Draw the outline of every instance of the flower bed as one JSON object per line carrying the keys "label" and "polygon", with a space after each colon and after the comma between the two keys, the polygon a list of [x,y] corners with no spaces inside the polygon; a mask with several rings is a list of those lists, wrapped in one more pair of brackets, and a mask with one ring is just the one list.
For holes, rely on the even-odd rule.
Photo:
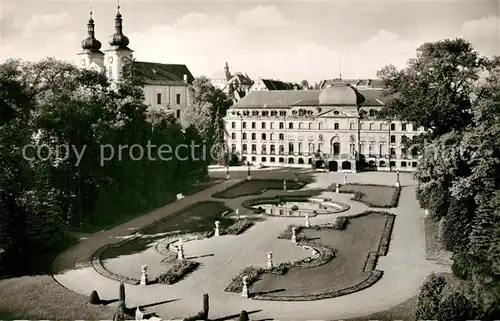
{"label": "flower bed", "polygon": [[[256,195],[262,194],[263,190],[283,190],[283,180],[271,179],[273,180],[257,179],[251,180],[245,180],[235,184],[227,188],[212,195],[212,197],[216,198],[229,199],[233,199],[245,196]],[[292,180],[287,180],[286,183],[287,190],[297,190],[303,187],[309,183],[305,181],[300,181],[296,182]]]}
{"label": "flower bed", "polygon": [[[377,208],[393,208],[398,206],[400,193],[401,193],[401,187],[383,185],[367,184],[348,184],[340,186],[339,192],[344,193],[353,194],[352,200],[361,202],[370,207]],[[327,189],[330,191],[334,191],[336,187],[334,183]]]}
{"label": "flower bed", "polygon": [[157,278],[158,283],[171,285],[181,280],[188,274],[196,270],[200,266],[199,262],[188,260],[183,260],[181,261],[175,261],[172,267],[168,269]]}

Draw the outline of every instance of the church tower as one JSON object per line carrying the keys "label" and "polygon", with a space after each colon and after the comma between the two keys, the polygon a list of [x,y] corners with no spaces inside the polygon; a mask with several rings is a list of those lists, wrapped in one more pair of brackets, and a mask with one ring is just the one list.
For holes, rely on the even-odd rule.
{"label": "church tower", "polygon": [[226,62],[224,69],[225,77],[226,77],[226,81],[229,81],[231,78],[231,74],[230,72],[228,63]]}
{"label": "church tower", "polygon": [[82,51],[78,54],[80,57],[80,63],[81,67],[86,68],[91,68],[99,72],[104,72],[104,53],[100,50],[101,44],[95,37],[95,28],[94,21],[92,17],[92,11],[90,11],[90,17],[87,26],[87,30],[88,34],[86,39],[81,42]]}
{"label": "church tower", "polygon": [[132,52],[134,51],[128,48],[129,43],[129,39],[123,34],[122,16],[119,10],[120,6],[118,5],[117,9],[117,13],[115,19],[115,33],[111,37],[109,41],[110,49],[106,50],[106,75],[110,81],[118,81],[121,77],[121,72],[123,67],[127,62],[132,61],[133,57]]}

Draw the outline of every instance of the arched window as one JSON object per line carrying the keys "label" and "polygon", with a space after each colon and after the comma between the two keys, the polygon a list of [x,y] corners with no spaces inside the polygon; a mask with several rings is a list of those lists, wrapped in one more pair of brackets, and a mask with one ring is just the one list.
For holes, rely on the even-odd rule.
{"label": "arched window", "polygon": [[308,127],[310,130],[313,129],[313,124],[311,121],[308,126]]}
{"label": "arched window", "polygon": [[363,123],[359,123],[359,129],[362,130],[364,129],[363,126],[364,128]]}
{"label": "arched window", "polygon": [[274,124],[272,121],[270,124],[270,129],[274,129]]}
{"label": "arched window", "polygon": [[303,123],[301,122],[299,122],[298,127],[299,129],[303,129]]}
{"label": "arched window", "polygon": [[266,123],[264,122],[261,123],[261,128],[264,129],[266,128]]}
{"label": "arched window", "polygon": [[231,135],[231,139],[234,140],[236,140],[236,133],[232,133]]}
{"label": "arched window", "polygon": [[385,127],[383,123],[381,123],[380,126],[380,130],[384,130]]}
{"label": "arched window", "polygon": [[254,122],[251,123],[251,128],[254,129],[256,128],[256,123]]}
{"label": "arched window", "polygon": [[293,129],[293,124],[291,121],[289,124],[289,129]]}
{"label": "arched window", "polygon": [[246,140],[247,138],[247,133],[242,133],[242,140]]}
{"label": "arched window", "polygon": [[232,122],[231,124],[231,128],[234,128],[232,129],[236,128],[236,122]]}
{"label": "arched window", "polygon": [[266,133],[262,133],[261,138],[263,139],[261,140],[266,140]]}
{"label": "arched window", "polygon": [[318,125],[318,130],[322,130],[323,129],[322,126],[323,128],[323,123],[321,122],[319,122]]}
{"label": "arched window", "polygon": [[245,129],[246,129],[247,124],[245,123],[247,122],[243,122],[242,124],[242,128]]}
{"label": "arched window", "polygon": [[279,129],[284,129],[284,124],[285,123],[281,122],[279,124]]}
{"label": "arched window", "polygon": [[252,133],[251,138],[252,140],[256,140],[256,134],[254,133]]}
{"label": "arched window", "polygon": [[350,130],[354,130],[354,123],[350,123]]}
{"label": "arched window", "polygon": [[247,144],[243,144],[242,147],[242,152],[245,153],[247,152]]}
{"label": "arched window", "polygon": [[232,144],[231,147],[232,154],[233,153],[237,152],[236,151],[236,144]]}
{"label": "arched window", "polygon": [[369,129],[372,130],[376,129],[374,128],[374,124],[372,123],[369,124]]}

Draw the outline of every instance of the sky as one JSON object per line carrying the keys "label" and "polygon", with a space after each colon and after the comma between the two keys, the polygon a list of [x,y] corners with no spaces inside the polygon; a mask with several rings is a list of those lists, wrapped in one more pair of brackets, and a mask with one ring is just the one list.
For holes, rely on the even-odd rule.
{"label": "sky", "polygon": [[[416,48],[426,42],[460,37],[470,41],[479,53],[486,56],[500,55],[500,0],[438,1],[295,1],[256,2],[216,1],[129,1],[121,0],[120,4],[123,17],[123,31],[128,37],[136,60],[165,63],[186,64],[195,77],[204,75],[209,77],[228,63],[232,72],[238,71],[249,75],[251,79],[270,78],[298,82],[305,79],[312,83],[324,79],[338,78],[341,71],[342,78],[375,78],[376,71],[389,64],[402,68],[416,53]],[[0,63],[9,58],[37,60],[49,57],[77,62],[77,54],[81,49],[81,42],[86,36],[86,27],[91,6],[96,26],[96,37],[103,45],[102,49],[108,48],[108,40],[113,32],[117,1],[44,1],[0,0]]]}

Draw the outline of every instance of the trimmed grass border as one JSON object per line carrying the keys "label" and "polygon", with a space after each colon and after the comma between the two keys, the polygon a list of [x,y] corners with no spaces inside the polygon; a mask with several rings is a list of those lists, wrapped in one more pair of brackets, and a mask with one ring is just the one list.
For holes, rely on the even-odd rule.
{"label": "trimmed grass border", "polygon": [[[398,205],[401,191],[401,187],[387,185],[373,184],[363,184],[354,183],[345,185],[340,184],[339,193],[355,194],[351,199],[351,200],[360,202],[370,207],[375,208],[396,208]],[[375,187],[381,187],[394,189],[390,203],[386,204],[374,204],[368,201],[364,200],[365,193],[358,191],[354,189],[348,189],[348,186],[352,186]],[[336,187],[336,183],[328,187],[328,191],[335,191]],[[344,189],[341,188],[344,187]]]}
{"label": "trimmed grass border", "polygon": [[[251,180],[243,180],[237,183],[232,185],[221,191],[217,192],[212,195],[213,198],[228,199],[234,199],[246,196],[259,195],[263,194],[266,190],[282,190],[283,184],[284,179],[253,179]],[[238,188],[246,184],[255,184],[255,182],[262,183],[262,188],[257,189],[249,191],[243,191],[234,195],[225,195],[230,191]],[[306,180],[301,180],[297,181],[291,180],[286,180],[287,184],[287,190],[298,190],[310,183]],[[268,186],[270,182],[272,184],[278,184],[275,186]]]}
{"label": "trimmed grass border", "polygon": [[[335,291],[318,294],[302,296],[279,296],[263,294],[250,295],[252,299],[260,300],[281,301],[311,301],[338,297],[360,291],[369,287],[376,283],[383,275],[383,271],[376,269],[376,264],[379,256],[385,256],[388,251],[395,218],[394,214],[386,212],[372,211],[367,211],[348,217],[349,219],[373,214],[379,214],[386,215],[387,217],[377,252],[369,252],[366,259],[363,270],[368,276],[366,279],[356,285]],[[262,273],[269,273],[270,271],[260,268],[251,267],[244,270],[236,277],[226,289],[227,292],[241,292],[242,286],[241,278],[245,275],[249,275],[248,282],[248,286],[257,281]],[[285,231],[277,237],[281,239],[291,239],[291,228],[295,225],[289,225]],[[309,229],[334,229],[334,223],[327,223],[329,224],[318,225],[310,227]],[[309,246],[316,249],[318,245],[303,237],[301,244]],[[296,233],[305,228],[304,226],[296,226]],[[292,266],[291,267],[305,268],[313,266]],[[324,247],[324,245],[319,246]]]}

